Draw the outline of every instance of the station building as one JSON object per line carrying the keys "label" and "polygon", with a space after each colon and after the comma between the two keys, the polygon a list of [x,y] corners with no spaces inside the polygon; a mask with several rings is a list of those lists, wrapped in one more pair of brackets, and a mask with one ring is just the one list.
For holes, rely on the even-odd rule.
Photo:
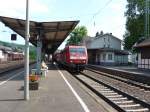
{"label": "station building", "polygon": [[0,45],[0,62],[4,62],[8,60],[9,55],[8,52],[12,50],[11,48]]}
{"label": "station building", "polygon": [[98,34],[94,37],[85,37],[83,41],[83,42],[86,46],[88,51],[88,58],[89,58],[88,62],[91,64],[108,65],[120,65],[127,64],[128,62],[128,55],[129,53],[127,51],[123,50],[121,50],[121,43],[122,41],[116,37],[111,34],[113,33],[109,33],[103,34],[103,32],[99,33],[101,34]]}
{"label": "station building", "polygon": [[145,40],[139,43],[134,46],[136,49],[138,53],[138,62],[137,65],[138,63],[138,68],[146,69],[150,69],[150,39],[145,39]]}

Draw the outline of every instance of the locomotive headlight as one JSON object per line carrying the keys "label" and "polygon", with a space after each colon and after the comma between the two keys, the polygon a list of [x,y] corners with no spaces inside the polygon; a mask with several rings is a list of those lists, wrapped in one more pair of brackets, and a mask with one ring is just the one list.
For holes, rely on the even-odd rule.
{"label": "locomotive headlight", "polygon": [[74,61],[70,60],[70,64],[71,63]]}

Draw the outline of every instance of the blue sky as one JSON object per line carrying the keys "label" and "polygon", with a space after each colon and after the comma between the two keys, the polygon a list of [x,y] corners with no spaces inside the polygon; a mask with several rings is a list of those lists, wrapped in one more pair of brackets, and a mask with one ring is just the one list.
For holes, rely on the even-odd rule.
{"label": "blue sky", "polygon": [[[126,10],[126,4],[127,4],[126,0],[29,0],[30,2],[30,20],[39,21],[49,21],[76,20],[80,20],[79,27],[80,25],[84,25],[87,27],[89,36],[94,36],[97,31],[99,31],[99,33],[102,29],[104,33],[111,33],[115,36],[121,39],[123,39],[123,35],[125,31],[125,26],[126,18],[124,17],[124,13]],[[0,3],[0,16],[14,17],[15,18],[25,19],[25,4],[26,0],[16,0],[10,1],[11,0],[6,0]],[[0,40],[4,41],[11,42],[10,38],[10,34],[15,32],[12,31],[1,23],[0,24]],[[24,40],[23,38],[18,36],[18,40],[13,43],[17,43],[24,44]]]}

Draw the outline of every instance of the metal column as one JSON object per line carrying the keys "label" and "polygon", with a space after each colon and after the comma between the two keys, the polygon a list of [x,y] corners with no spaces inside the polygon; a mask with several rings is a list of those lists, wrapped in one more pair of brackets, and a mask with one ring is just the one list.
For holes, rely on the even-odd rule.
{"label": "metal column", "polygon": [[25,68],[24,83],[24,98],[25,100],[29,100],[29,0],[26,0],[26,24],[25,39]]}

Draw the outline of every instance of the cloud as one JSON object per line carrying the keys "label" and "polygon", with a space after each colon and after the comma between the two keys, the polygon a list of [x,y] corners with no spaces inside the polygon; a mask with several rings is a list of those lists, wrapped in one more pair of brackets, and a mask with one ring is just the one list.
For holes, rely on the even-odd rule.
{"label": "cloud", "polygon": [[122,5],[121,5],[118,3],[114,3],[110,6],[112,10],[117,11],[121,11],[123,9]]}
{"label": "cloud", "polygon": [[[0,5],[0,12],[1,16],[15,17],[20,18],[25,18],[26,6],[26,0],[14,0],[12,1],[8,0],[4,0]],[[49,9],[47,5],[42,3],[40,0],[29,0],[30,4],[30,14],[34,15],[42,13],[42,14],[44,13],[48,13]]]}

